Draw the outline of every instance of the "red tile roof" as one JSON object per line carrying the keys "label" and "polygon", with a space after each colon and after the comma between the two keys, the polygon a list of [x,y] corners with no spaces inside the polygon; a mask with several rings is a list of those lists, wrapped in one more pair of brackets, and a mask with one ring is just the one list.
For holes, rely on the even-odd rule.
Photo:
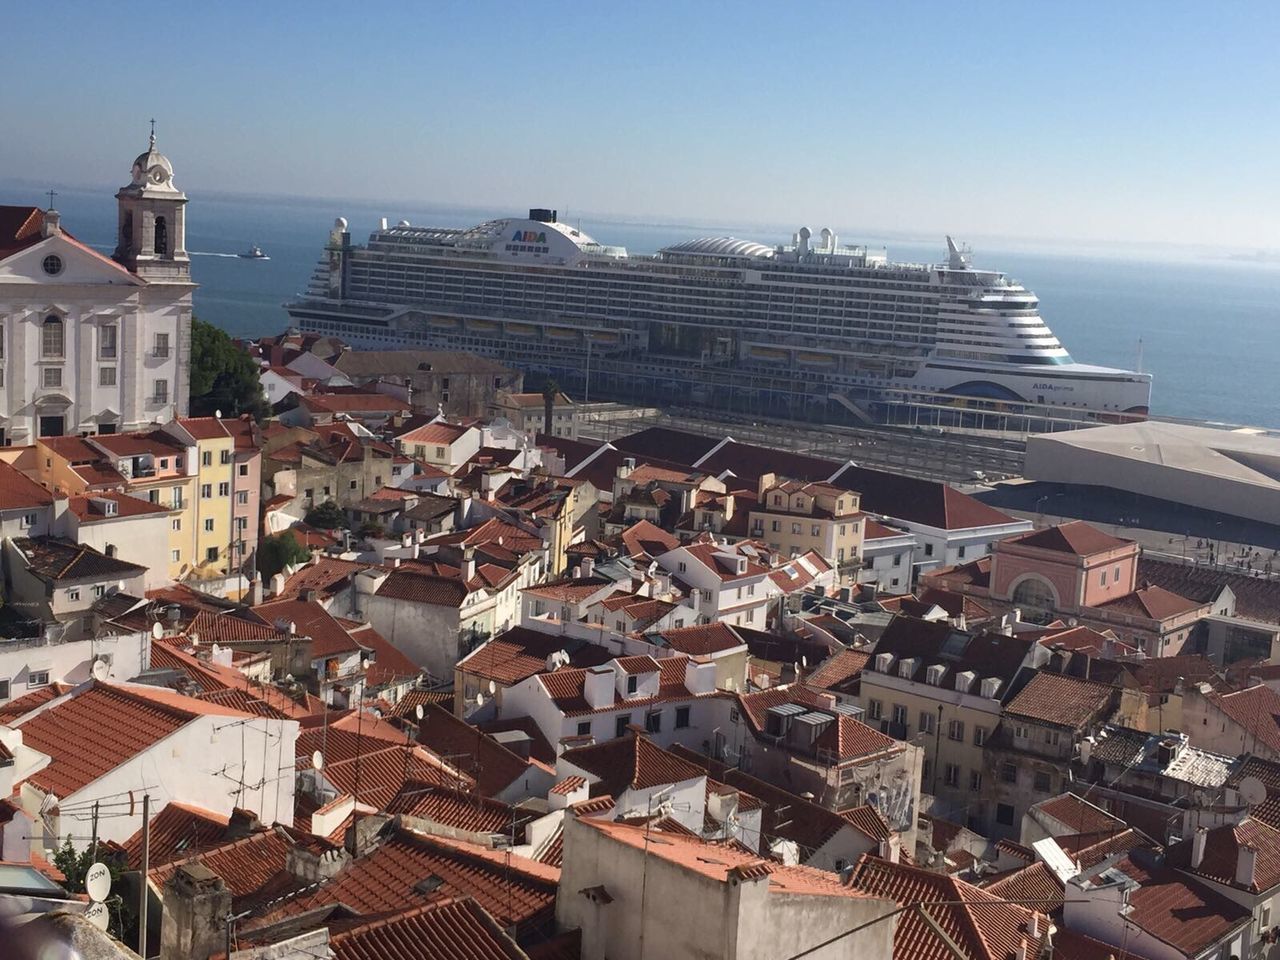
{"label": "red tile roof", "polygon": [[1053,960],[1146,960],[1138,955],[1122,949],[1117,946],[1097,940],[1073,930],[1063,928],[1055,931],[1053,938]]}
{"label": "red tile roof", "polygon": [[1160,621],[1193,611],[1206,605],[1200,602],[1182,597],[1158,586],[1146,586],[1100,605],[1100,609]]}
{"label": "red tile roof", "polygon": [[551,788],[550,793],[558,795],[569,796],[586,784],[586,780],[582,777],[578,776],[567,776],[560,780]]}
{"label": "red tile roof", "polygon": [[1013,544],[1081,556],[1088,556],[1134,545],[1133,541],[1117,538],[1081,520],[1076,520],[1009,538],[1004,543]]}
{"label": "red tile roof", "polygon": [[1208,701],[1217,707],[1227,717],[1273,751],[1280,750],[1280,694],[1264,684],[1258,684],[1241,691],[1226,693],[1211,693],[1207,695]]}
{"label": "red tile roof", "polygon": [[610,661],[611,655],[605,648],[589,643],[576,643],[570,638],[544,633],[521,627],[513,627],[482,645],[458,663],[458,669],[504,686],[510,686],[547,669],[547,658],[553,653],[562,649],[569,653],[571,665],[577,667],[599,666]]}
{"label": "red tile roof", "polygon": [[613,822],[586,817],[573,820],[623,845],[645,852],[647,856],[663,860],[679,868],[721,883],[742,879],[768,878],[768,893],[789,896],[818,896],[859,897],[867,895],[841,883],[838,874],[803,866],[788,866],[768,861],[735,845],[708,842],[676,832],[654,833],[645,826]]}
{"label": "red tile roof", "polygon": [[449,765],[476,779],[480,795],[494,797],[528,772],[531,763],[442,707],[432,705],[424,708],[424,718],[419,725],[418,741],[440,756],[449,758]]}
{"label": "red tile roof", "polygon": [[[194,859],[219,876],[232,894],[233,905],[238,905],[271,885],[285,893],[300,886],[286,873],[287,853],[296,845],[294,835],[280,825],[219,846],[204,852]],[[151,882],[155,887],[161,889],[186,860],[176,860],[149,871]]]}
{"label": "red tile roof", "polygon": [[0,511],[27,509],[46,506],[53,502],[53,495],[41,485],[30,479],[8,463],[0,461]]}
{"label": "red tile roof", "polygon": [[1006,714],[1079,730],[1095,721],[1108,719],[1104,715],[1116,692],[1114,688],[1104,684],[1046,672],[1041,670],[1030,681],[1005,707]]}
{"label": "red tile roof", "polygon": [[675,548],[680,543],[676,537],[647,520],[640,520],[630,526],[619,535],[628,556],[635,558],[645,557],[654,558]]}
{"label": "red tile roof", "polygon": [[707,775],[705,770],[658,746],[642,735],[631,734],[608,741],[565,751],[560,757],[564,762],[584,771],[592,778],[591,793],[596,796],[607,794],[616,798],[628,790],[643,790],[679,783]]}
{"label": "red tile roof", "polygon": [[835,720],[825,728],[814,742],[820,756],[825,755],[829,762],[840,763],[887,752],[899,752],[904,748],[901,742],[848,715],[837,714]]}
{"label": "red tile roof", "polygon": [[1033,808],[1058,821],[1065,825],[1070,833],[1083,834],[1109,831],[1116,832],[1125,828],[1124,822],[1084,799],[1074,794],[1066,793],[1037,803]]}
{"label": "red tile roof", "polygon": [[362,649],[362,644],[323,607],[318,602],[293,599],[267,601],[252,608],[252,612],[268,627],[280,621],[289,621],[295,624],[297,635],[307,637],[311,639],[310,655],[314,658],[319,658],[354,652]]}
{"label": "red tile roof", "polygon": [[408,412],[410,408],[406,402],[395,397],[383,394],[369,393],[350,393],[348,394],[314,394],[300,398],[300,404],[311,411],[333,413],[385,413]]}
{"label": "red tile roof", "polygon": [[1064,886],[1055,873],[1043,862],[1035,862],[1010,874],[982,888],[995,897],[1006,900],[1023,901],[1023,905],[1038,912],[1048,914],[1054,913],[1063,906]]}
{"label": "red tile roof", "polygon": [[1129,923],[1189,956],[1196,956],[1211,945],[1227,937],[1238,928],[1250,923],[1251,913],[1201,884],[1184,878],[1171,869],[1159,865],[1150,851],[1135,850],[1109,868],[1119,871],[1140,885],[1129,893],[1127,919]]}
{"label": "red tile roof", "polygon": [[[75,514],[81,523],[91,523],[135,516],[168,514],[172,508],[115,491],[105,491],[91,495],[69,497],[68,504],[70,511]],[[116,512],[112,514],[102,513],[94,502],[104,500],[116,503]]]}
{"label": "red tile roof", "polygon": [[44,239],[42,232],[44,221],[44,211],[35,206],[0,205],[0,260],[28,247],[32,246]]}
{"label": "red tile roof", "polygon": [[187,418],[180,418],[176,421],[181,426],[197,440],[225,439],[231,435],[226,425],[216,417],[189,417]]}
{"label": "red tile roof", "polygon": [[[199,807],[171,801],[151,819],[148,855],[150,868],[155,868],[180,859],[188,859],[223,843],[230,817]],[[142,828],[123,843],[128,864],[134,869],[140,869],[143,832]]]}
{"label": "red tile roof", "polygon": [[[613,699],[598,708],[590,707],[584,695],[585,669],[563,668],[552,673],[536,675],[538,680],[561,712],[568,716],[576,716],[599,712],[623,709],[639,709],[656,704],[676,700],[687,700],[696,698],[684,684],[685,666],[689,658],[679,655],[659,660],[659,691],[657,696],[624,698],[615,691]],[[711,697],[720,696],[719,691],[695,696]]]}
{"label": "red tile roof", "polygon": [[305,590],[316,590],[321,596],[331,597],[349,585],[354,575],[363,570],[374,568],[374,564],[335,558],[323,557],[300,569],[286,580],[283,590],[271,599],[289,599],[298,598]]}
{"label": "red tile roof", "polygon": [[[1248,818],[1237,824],[1227,824],[1207,830],[1205,847],[1202,860],[1198,867],[1191,867],[1193,838],[1189,837],[1170,847],[1167,852],[1167,864],[1222,884],[1257,893],[1265,892],[1280,884],[1280,831],[1258,819]],[[1240,850],[1246,846],[1256,851],[1256,857],[1253,882],[1246,884],[1237,882],[1237,866]]]}
{"label": "red tile roof", "polygon": [[433,960],[526,960],[527,956],[474,899],[466,897],[455,900],[430,903],[393,915],[331,933],[328,946],[334,960],[418,960],[429,957]]}
{"label": "red tile roof", "polygon": [[[998,902],[1000,898],[958,879],[904,864],[895,864],[865,854],[855,866],[849,880],[851,887],[873,895],[890,898],[901,904],[930,903],[925,908],[933,922],[972,960],[1006,960],[1017,952],[1024,939],[1027,943],[1026,957],[1039,956],[1048,932],[1048,911]],[[902,913],[894,934],[893,956],[899,960],[954,960],[954,954],[944,938],[914,909]],[[1028,930],[1034,914],[1039,933],[1033,937]],[[940,901],[960,904],[947,906],[933,905]]]}
{"label": "red tile roof", "polygon": [[394,569],[376,590],[377,596],[447,607],[460,607],[468,595],[468,587],[459,578],[420,572],[408,565]]}
{"label": "red tile roof", "polygon": [[[313,892],[282,904],[277,913],[278,918],[296,915],[317,906],[340,903],[361,914],[385,915],[456,897],[471,896],[502,925],[548,928],[552,920],[560,870],[526,858],[466,843],[399,829],[389,834],[375,850],[347,865],[336,877]],[[441,881],[427,894],[414,887],[434,876]]]}
{"label": "red tile roof", "polygon": [[204,713],[245,718],[248,714],[160,689],[132,685],[125,687],[95,681],[18,724],[26,745],[53,757],[51,764],[28,778],[42,790],[64,799],[148,749]]}
{"label": "red tile roof", "polygon": [[403,444],[410,444],[414,443],[447,445],[451,444],[473,428],[441,421],[426,424],[399,435],[395,439]]}
{"label": "red tile roof", "polygon": [[586,577],[584,578],[566,578],[550,581],[525,588],[521,593],[553,600],[573,603],[583,601],[612,586],[613,581],[600,577]]}
{"label": "red tile roof", "polygon": [[640,675],[659,672],[660,668],[659,663],[652,656],[645,655],[619,657],[614,661],[624,673]]}
{"label": "red tile roof", "polygon": [[859,677],[871,654],[863,650],[841,649],[826,660],[805,678],[805,683],[810,686],[822,689],[839,689]]}
{"label": "red tile roof", "polygon": [[657,634],[666,645],[679,653],[694,657],[707,656],[741,648],[746,643],[728,624],[718,621],[711,624],[669,628]]}
{"label": "red tile roof", "polygon": [[467,832],[509,834],[513,823],[519,824],[532,818],[533,814],[518,811],[510,805],[497,800],[480,796],[473,791],[463,791],[417,781],[408,781],[386,807],[386,813],[416,818]]}

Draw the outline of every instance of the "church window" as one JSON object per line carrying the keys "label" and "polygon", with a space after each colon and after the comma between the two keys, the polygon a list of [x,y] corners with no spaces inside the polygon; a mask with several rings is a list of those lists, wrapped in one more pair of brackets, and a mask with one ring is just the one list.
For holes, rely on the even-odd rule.
{"label": "church window", "polygon": [[166,220],[163,216],[158,216],[155,220],[154,235],[155,241],[154,245],[156,254],[162,256],[167,256],[169,252],[168,247],[167,225]]}
{"label": "church window", "polygon": [[62,386],[62,367],[45,367],[43,371],[42,385],[46,388],[57,388]]}
{"label": "church window", "polygon": [[168,384],[166,379],[157,379],[154,383],[154,399],[156,403],[166,403],[168,400]]}
{"label": "church window", "polygon": [[114,325],[107,325],[100,328],[100,357],[103,359],[115,359],[117,355],[117,346],[118,328]]}
{"label": "church window", "polygon": [[155,335],[154,348],[154,356],[158,358],[167,358],[169,355],[169,333],[158,333]]}
{"label": "church window", "polygon": [[110,387],[116,386],[116,368],[113,366],[104,366],[99,369],[99,386]]}
{"label": "church window", "polygon": [[51,276],[55,276],[61,273],[63,269],[63,261],[58,255],[50,254],[43,259],[42,263],[42,267],[45,273]]}
{"label": "church window", "polygon": [[47,316],[42,325],[42,357],[47,358],[62,358],[64,354],[65,331],[63,321],[55,316]]}

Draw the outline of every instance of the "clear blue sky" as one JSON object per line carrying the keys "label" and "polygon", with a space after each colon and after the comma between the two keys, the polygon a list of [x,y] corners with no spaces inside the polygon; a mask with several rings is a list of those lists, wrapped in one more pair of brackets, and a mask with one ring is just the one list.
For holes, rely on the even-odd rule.
{"label": "clear blue sky", "polygon": [[856,230],[955,231],[968,235],[1181,241],[1280,248],[1280,5],[1273,3],[854,3],[379,3],[220,0],[205,4],[105,2],[8,5],[3,16],[8,84],[0,100],[0,173],[43,184],[119,185],[153,117],[183,189],[384,199],[518,209],[532,205],[643,217],[834,225]]}

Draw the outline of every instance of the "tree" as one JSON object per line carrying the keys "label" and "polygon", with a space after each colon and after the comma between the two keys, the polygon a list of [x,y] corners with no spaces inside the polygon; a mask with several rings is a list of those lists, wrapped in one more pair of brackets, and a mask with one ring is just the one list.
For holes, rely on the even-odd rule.
{"label": "tree", "polygon": [[542,393],[544,404],[544,433],[549,436],[553,435],[553,410],[556,399],[562,390],[555,379],[550,377],[544,382]]}
{"label": "tree", "polygon": [[190,411],[193,416],[211,416],[220,410],[224,416],[232,417],[247,413],[260,422],[270,415],[270,408],[262,392],[258,366],[250,356],[239,349],[225,332],[209,323],[193,318],[192,325],[191,384]]}
{"label": "tree", "polygon": [[331,530],[348,527],[347,521],[344,511],[331,499],[330,499],[308,511],[304,519],[305,524],[318,529]]}
{"label": "tree", "polygon": [[260,542],[257,554],[258,571],[265,580],[269,580],[288,566],[304,563],[310,559],[310,552],[298,539],[292,531],[286,530],[279,534],[265,538]]}

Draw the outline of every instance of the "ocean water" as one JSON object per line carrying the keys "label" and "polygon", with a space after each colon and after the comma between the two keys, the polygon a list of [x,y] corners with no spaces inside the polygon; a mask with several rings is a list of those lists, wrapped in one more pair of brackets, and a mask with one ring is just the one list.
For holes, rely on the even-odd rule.
{"label": "ocean water", "polygon": [[[1280,370],[1280,264],[1229,259],[1225,254],[1183,249],[1137,250],[1117,246],[1095,249],[992,242],[975,249],[974,265],[1003,271],[1037,292],[1045,320],[1077,361],[1130,368],[1137,364],[1154,375],[1153,410],[1158,415],[1280,427],[1277,375]],[[189,203],[187,247],[192,253],[196,314],[238,336],[280,332],[289,321],[281,305],[305,287],[336,215],[348,218],[354,242],[363,242],[381,218],[447,226],[466,226],[492,217],[518,215],[524,211],[382,204],[365,201],[336,201],[204,195]],[[598,240],[642,253],[691,237],[728,234],[770,243],[789,241],[792,228],[706,223],[644,223],[618,218],[582,217],[579,226]],[[67,229],[84,241],[107,251],[113,246],[116,214],[112,190],[60,190],[56,201]],[[943,238],[880,236],[838,229],[842,241],[885,247],[893,260],[936,262],[944,258]],[[40,203],[39,188],[0,180],[0,203]],[[272,259],[252,262],[233,255],[257,243]],[[561,218],[579,222],[573,213]]]}

